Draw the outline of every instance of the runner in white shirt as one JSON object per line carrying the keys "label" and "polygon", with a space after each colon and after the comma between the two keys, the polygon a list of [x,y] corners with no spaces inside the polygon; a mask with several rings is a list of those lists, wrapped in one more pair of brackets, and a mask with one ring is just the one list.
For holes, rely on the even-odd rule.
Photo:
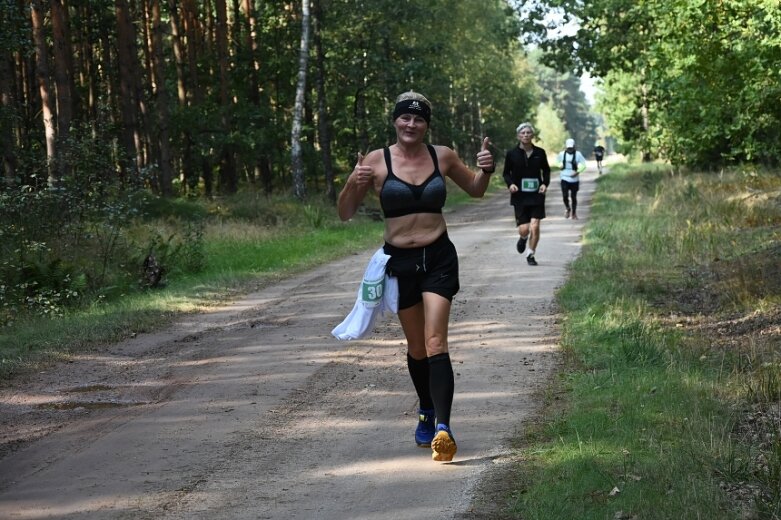
{"label": "runner in white shirt", "polygon": [[565,218],[578,219],[577,212],[577,194],[579,187],[580,174],[587,168],[586,160],[580,152],[576,150],[574,140],[570,138],[565,141],[566,149],[558,154],[558,162],[561,166],[560,178],[563,200],[565,207]]}

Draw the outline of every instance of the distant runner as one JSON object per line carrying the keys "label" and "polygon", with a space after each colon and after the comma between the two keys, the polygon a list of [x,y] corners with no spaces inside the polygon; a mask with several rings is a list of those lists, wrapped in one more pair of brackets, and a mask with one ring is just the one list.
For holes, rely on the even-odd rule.
{"label": "distant runner", "polygon": [[579,189],[579,175],[587,168],[586,160],[580,152],[575,149],[575,141],[570,138],[565,143],[566,149],[558,154],[558,162],[561,166],[560,178],[563,201],[565,206],[565,218],[578,219],[577,212],[577,193]]}
{"label": "distant runner", "polygon": [[518,146],[510,150],[506,154],[503,177],[511,195],[510,203],[514,208],[516,223],[520,237],[516,245],[518,253],[523,254],[527,247],[528,240],[527,264],[534,266],[538,265],[535,256],[536,249],[540,236],[540,221],[545,218],[545,194],[550,181],[550,168],[545,150],[532,144],[535,131],[531,123],[525,122],[517,127]]}
{"label": "distant runner", "polygon": [[605,149],[602,145],[598,144],[594,149],[593,154],[594,152],[595,159],[597,163],[598,171],[601,176],[602,172],[602,161],[605,153]]}

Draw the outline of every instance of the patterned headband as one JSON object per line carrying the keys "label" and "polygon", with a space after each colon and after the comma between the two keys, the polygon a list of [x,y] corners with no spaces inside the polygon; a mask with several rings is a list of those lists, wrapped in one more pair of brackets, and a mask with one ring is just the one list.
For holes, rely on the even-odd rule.
{"label": "patterned headband", "polygon": [[395,106],[393,113],[393,119],[394,121],[403,114],[412,114],[421,116],[429,125],[431,118],[431,108],[426,104],[417,100],[405,100],[397,103]]}

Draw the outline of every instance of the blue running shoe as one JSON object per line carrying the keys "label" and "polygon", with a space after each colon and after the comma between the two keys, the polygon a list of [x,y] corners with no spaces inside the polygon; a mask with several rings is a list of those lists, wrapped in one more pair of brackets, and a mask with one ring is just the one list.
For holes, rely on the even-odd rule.
{"label": "blue running shoe", "polygon": [[418,446],[427,448],[430,447],[435,434],[434,409],[418,409],[419,421],[415,433],[415,441]]}
{"label": "blue running shoe", "polygon": [[438,424],[436,428],[436,434],[431,443],[432,451],[432,459],[436,461],[452,461],[453,458],[457,450],[457,446],[454,438],[448,426],[443,424]]}

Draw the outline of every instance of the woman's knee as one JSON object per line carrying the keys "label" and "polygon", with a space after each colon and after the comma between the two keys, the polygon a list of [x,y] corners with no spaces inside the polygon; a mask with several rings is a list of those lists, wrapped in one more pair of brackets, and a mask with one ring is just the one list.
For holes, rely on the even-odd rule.
{"label": "woman's knee", "polygon": [[411,357],[416,360],[421,360],[427,358],[428,356],[426,345],[422,343],[418,344],[408,343],[408,352]]}
{"label": "woman's knee", "polygon": [[426,338],[426,342],[425,349],[428,357],[448,352],[447,343],[443,335],[436,334]]}

